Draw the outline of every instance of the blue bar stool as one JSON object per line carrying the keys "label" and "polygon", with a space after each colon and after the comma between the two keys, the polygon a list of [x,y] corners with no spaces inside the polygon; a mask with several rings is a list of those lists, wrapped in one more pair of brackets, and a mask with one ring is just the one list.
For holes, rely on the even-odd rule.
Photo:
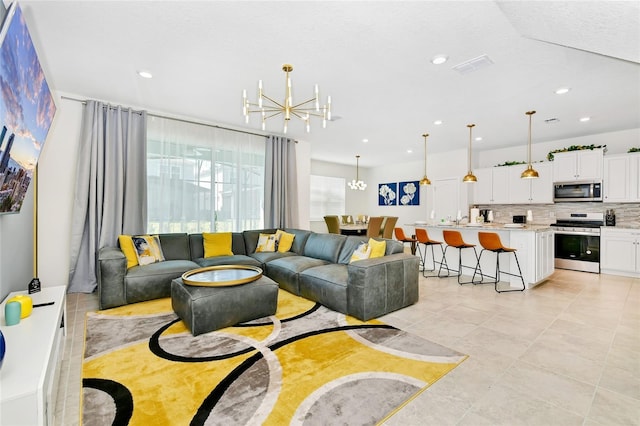
{"label": "blue bar stool", "polygon": [[[479,266],[479,257],[474,244],[465,243],[459,231],[447,230],[443,230],[443,237],[447,245],[443,252],[443,256],[438,273],[438,277],[450,277],[452,271],[457,273],[458,284],[480,284],[483,280],[483,276]],[[458,250],[458,269],[456,270],[449,268],[446,260],[446,252],[449,247],[452,247]],[[462,264],[462,250],[466,249],[473,249],[476,263],[473,267]],[[471,281],[461,281],[462,271],[463,267],[475,269]],[[447,271],[447,275],[441,275],[443,264]],[[475,281],[476,272],[480,274],[480,281]]]}
{"label": "blue bar stool", "polygon": [[[496,277],[486,276],[496,281],[489,281],[484,283],[494,283],[495,291],[499,293],[517,291],[524,291],[525,285],[518,259],[516,253],[517,249],[505,247],[502,243],[498,234],[491,232],[478,232],[478,238],[480,243],[483,248],[481,251],[479,259],[480,259],[485,251],[490,251],[496,253]],[[499,258],[501,253],[513,253],[518,268],[519,274],[515,274],[500,270]],[[498,285],[501,273],[516,277],[519,277],[522,283],[522,288],[518,288],[506,290],[499,290]]]}

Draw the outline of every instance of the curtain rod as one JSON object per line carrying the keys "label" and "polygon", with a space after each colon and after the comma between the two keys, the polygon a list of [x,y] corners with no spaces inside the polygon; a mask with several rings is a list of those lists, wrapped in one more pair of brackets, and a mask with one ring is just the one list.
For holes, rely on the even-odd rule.
{"label": "curtain rod", "polygon": [[[226,130],[258,136],[265,137],[269,135],[235,129],[217,125],[209,124],[192,120],[183,119],[156,114],[151,113],[147,113],[148,116],[154,117],[158,118],[169,119],[186,123],[190,124],[201,125],[221,129]],[[67,100],[83,103],[81,104],[86,105],[87,101],[62,95],[61,98]],[[136,113],[140,113],[143,111],[133,111]],[[114,106],[109,105],[110,108]],[[296,143],[299,141],[295,141]]]}

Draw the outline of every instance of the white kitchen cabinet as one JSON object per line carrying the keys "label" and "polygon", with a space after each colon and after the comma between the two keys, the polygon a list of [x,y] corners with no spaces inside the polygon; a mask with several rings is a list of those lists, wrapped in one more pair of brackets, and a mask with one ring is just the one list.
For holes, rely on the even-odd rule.
{"label": "white kitchen cabinet", "polygon": [[536,240],[535,244],[536,248],[536,265],[535,282],[539,282],[548,277],[554,272],[555,268],[554,263],[555,257],[554,234],[553,230],[548,230],[544,231],[536,232]]}
{"label": "white kitchen cabinet", "polygon": [[509,204],[532,204],[536,203],[540,204],[553,203],[553,170],[552,163],[548,162],[536,163],[532,164],[533,168],[539,173],[539,177],[534,179],[521,179],[521,174],[527,167],[527,165],[520,165],[507,167],[508,171],[508,182]]}
{"label": "white kitchen cabinet", "polygon": [[603,148],[588,150],[582,150],[554,153],[553,170],[554,182],[596,181],[602,180],[603,160],[604,155]]}
{"label": "white kitchen cabinet", "polygon": [[604,158],[603,187],[603,202],[608,203],[640,202],[640,153],[627,153],[629,154],[612,155]]}
{"label": "white kitchen cabinet", "polygon": [[601,233],[601,273],[620,275],[635,277],[640,277],[640,230],[619,228],[603,227]]}
{"label": "white kitchen cabinet", "polygon": [[478,169],[474,171],[478,181],[474,185],[474,204],[509,204],[509,181],[508,179],[509,167],[493,167],[489,168]]}

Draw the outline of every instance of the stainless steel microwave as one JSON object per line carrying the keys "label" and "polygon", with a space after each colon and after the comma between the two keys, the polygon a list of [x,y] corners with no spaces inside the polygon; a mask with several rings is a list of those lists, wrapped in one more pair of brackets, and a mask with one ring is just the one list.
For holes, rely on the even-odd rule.
{"label": "stainless steel microwave", "polygon": [[602,186],[601,182],[567,182],[563,183],[554,183],[554,202],[561,202],[602,201]]}

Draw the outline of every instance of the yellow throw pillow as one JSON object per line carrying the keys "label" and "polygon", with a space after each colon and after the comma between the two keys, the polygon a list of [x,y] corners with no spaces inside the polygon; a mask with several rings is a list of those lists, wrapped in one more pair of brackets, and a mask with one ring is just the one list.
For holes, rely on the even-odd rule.
{"label": "yellow throw pillow", "polygon": [[161,248],[160,241],[158,236],[143,235],[141,236],[133,236],[131,237],[139,265],[146,265],[158,262],[165,261],[164,256]]}
{"label": "yellow throw pillow", "polygon": [[371,245],[368,244],[363,242],[358,247],[353,253],[350,259],[350,263],[354,262],[355,261],[362,260],[370,258],[372,249]]}
{"label": "yellow throw pillow", "polygon": [[282,230],[278,230],[275,235],[277,243],[277,248],[278,252],[287,252],[291,249],[295,236],[295,234],[288,233]]}
{"label": "yellow throw pillow", "polygon": [[258,243],[256,248],[256,252],[275,252],[275,248],[276,240],[275,234],[266,234],[260,233]]}
{"label": "yellow throw pillow", "polygon": [[123,252],[127,260],[127,269],[138,265],[138,261],[135,248],[133,244],[132,237],[129,235],[120,235],[118,238],[121,251]]}
{"label": "yellow throw pillow", "polygon": [[370,258],[373,258],[382,257],[385,255],[386,247],[386,241],[377,241],[372,238],[370,238],[368,242],[368,243],[371,247],[371,253]]}
{"label": "yellow throw pillow", "polygon": [[230,256],[234,254],[232,250],[232,232],[223,232],[219,233],[203,233],[204,258],[219,256]]}

